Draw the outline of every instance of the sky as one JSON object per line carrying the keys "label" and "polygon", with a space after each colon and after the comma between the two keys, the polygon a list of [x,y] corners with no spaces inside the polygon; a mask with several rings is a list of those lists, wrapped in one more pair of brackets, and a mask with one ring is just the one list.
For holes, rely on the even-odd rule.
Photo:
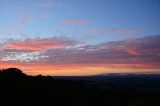
{"label": "sky", "polygon": [[40,74],[44,75],[63,76],[81,76],[102,74],[111,73],[160,73],[160,0],[0,0],[0,69],[12,67],[16,67],[21,69],[26,73],[30,75],[36,75]]}

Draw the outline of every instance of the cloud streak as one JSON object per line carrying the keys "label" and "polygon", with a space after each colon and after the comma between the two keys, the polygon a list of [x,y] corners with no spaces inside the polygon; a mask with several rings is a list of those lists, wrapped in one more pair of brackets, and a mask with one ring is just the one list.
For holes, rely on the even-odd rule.
{"label": "cloud streak", "polygon": [[40,55],[40,52],[30,52],[32,53],[25,52],[15,53],[17,52],[14,53],[9,54],[11,55],[7,55],[4,57],[2,57],[2,61],[13,61],[28,62],[35,61],[39,61],[39,60],[44,58],[48,56],[44,56]]}
{"label": "cloud streak", "polygon": [[86,25],[90,23],[90,21],[89,20],[77,19],[65,19],[62,23],[62,25],[66,26],[73,25]]}
{"label": "cloud streak", "polygon": [[4,49],[9,50],[19,50],[34,51],[40,51],[44,50],[49,49],[64,48],[68,46],[73,46],[77,44],[77,42],[71,39],[64,37],[53,37],[51,38],[40,38],[34,39],[18,40],[10,40],[6,41],[3,47]]}
{"label": "cloud streak", "polygon": [[[25,65],[29,64],[33,64],[34,69],[42,69],[39,67],[43,66],[44,67],[48,67],[47,71],[52,70],[63,70],[62,72],[66,73],[67,74],[66,70],[74,72],[75,69],[76,73],[80,73],[82,69],[87,71],[85,72],[92,73],[88,70],[93,70],[97,73],[101,72],[107,69],[120,69],[118,70],[125,69],[135,69],[133,70],[139,69],[143,70],[144,69],[148,69],[152,70],[153,69],[157,70],[160,69],[160,65],[159,67],[160,61],[160,35],[155,35],[157,36],[149,36],[142,38],[138,38],[129,40],[115,41],[93,45],[77,46],[79,43],[73,40],[65,38],[51,38],[39,39],[19,41],[8,41],[8,43],[0,44],[4,46],[5,47],[1,48],[0,55],[0,63],[8,62],[6,63],[9,64],[13,64],[13,62],[17,64],[21,64],[21,67],[25,68]],[[19,45],[17,46],[10,46],[11,45]],[[65,68],[69,67],[69,69]],[[95,70],[99,70],[99,72],[97,71]],[[77,71],[79,70],[80,72]],[[84,71],[83,74],[85,73]]]}
{"label": "cloud streak", "polygon": [[109,31],[107,32],[112,33],[136,33],[138,31],[131,29],[114,29],[112,28],[107,30]]}
{"label": "cloud streak", "polygon": [[58,7],[63,6],[61,2],[48,0],[44,0],[46,1],[41,1],[36,4],[37,6],[43,8],[47,8]]}
{"label": "cloud streak", "polygon": [[155,37],[136,38],[138,39],[128,40],[118,41],[106,43],[104,43],[97,45],[88,45],[72,49],[51,49],[44,52],[44,56],[45,55],[49,57],[46,62],[56,64],[157,64],[155,65],[160,64],[160,51],[159,46],[160,36],[153,36]]}

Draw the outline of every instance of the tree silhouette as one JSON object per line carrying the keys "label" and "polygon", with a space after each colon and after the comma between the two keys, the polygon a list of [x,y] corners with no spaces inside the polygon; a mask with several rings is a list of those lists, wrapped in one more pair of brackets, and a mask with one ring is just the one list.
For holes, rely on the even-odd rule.
{"label": "tree silhouette", "polygon": [[2,69],[2,71],[0,73],[2,76],[9,77],[15,77],[19,78],[22,77],[26,77],[27,75],[23,73],[20,69],[16,68],[10,68],[6,69]]}

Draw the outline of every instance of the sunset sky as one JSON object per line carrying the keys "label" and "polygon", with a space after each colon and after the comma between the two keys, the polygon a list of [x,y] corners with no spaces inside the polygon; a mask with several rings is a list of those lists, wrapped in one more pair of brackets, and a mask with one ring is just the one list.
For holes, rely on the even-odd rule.
{"label": "sunset sky", "polygon": [[30,75],[38,75],[36,74],[59,76],[72,76],[93,75],[107,73],[160,73],[160,0],[0,0],[0,69],[12,67],[16,67],[21,69],[26,73]]}

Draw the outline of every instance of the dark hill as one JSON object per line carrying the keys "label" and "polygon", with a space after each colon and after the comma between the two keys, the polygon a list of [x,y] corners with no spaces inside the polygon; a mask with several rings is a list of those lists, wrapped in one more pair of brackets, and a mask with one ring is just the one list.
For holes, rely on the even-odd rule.
{"label": "dark hill", "polygon": [[133,87],[128,87],[127,85],[123,86],[117,85],[112,84],[112,79],[110,79],[110,83],[107,85],[101,87],[97,87],[98,85],[96,84],[93,86],[88,83],[88,80],[84,80],[82,79],[78,80],[64,79],[63,78],[55,79],[54,77],[46,76],[38,75],[40,76],[29,76],[23,73],[20,69],[14,68],[10,68],[8,69],[4,69],[0,71],[0,106],[160,106],[159,102],[160,98],[160,93],[158,90],[154,90],[150,91],[143,89],[137,89]]}

